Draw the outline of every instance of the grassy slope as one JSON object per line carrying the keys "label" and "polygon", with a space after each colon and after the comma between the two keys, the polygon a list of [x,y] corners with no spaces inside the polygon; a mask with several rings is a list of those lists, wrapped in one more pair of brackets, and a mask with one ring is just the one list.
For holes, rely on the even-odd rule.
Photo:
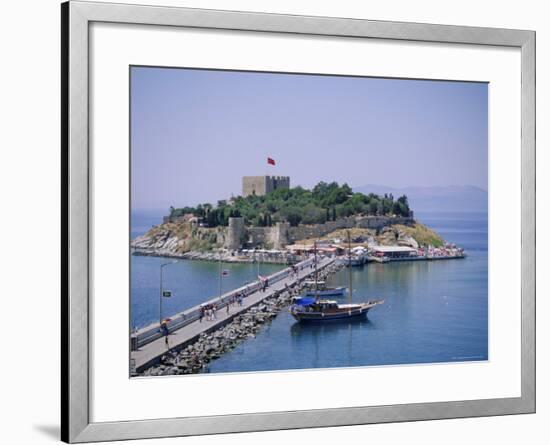
{"label": "grassy slope", "polygon": [[444,244],[444,240],[434,231],[426,226],[418,222],[416,222],[414,226],[399,225],[393,225],[394,228],[403,232],[407,235],[413,238],[421,245],[430,245],[438,247]]}
{"label": "grassy slope", "polygon": [[423,224],[416,222],[414,226],[410,226],[398,224],[389,226],[382,230],[380,234],[376,236],[376,230],[362,228],[340,229],[330,233],[320,238],[298,241],[298,243],[310,244],[316,241],[333,239],[337,238],[343,240],[347,240],[347,231],[349,230],[351,234],[351,238],[364,237],[362,238],[374,237],[380,245],[384,245],[395,244],[395,239],[391,232],[400,232],[415,239],[419,245],[431,245],[438,248],[445,242],[437,233]]}

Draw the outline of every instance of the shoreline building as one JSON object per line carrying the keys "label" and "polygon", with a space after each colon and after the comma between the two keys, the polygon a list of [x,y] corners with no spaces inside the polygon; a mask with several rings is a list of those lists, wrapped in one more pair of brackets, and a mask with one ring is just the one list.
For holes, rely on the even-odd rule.
{"label": "shoreline building", "polygon": [[261,196],[265,195],[270,192],[277,189],[290,189],[290,177],[286,176],[265,176],[244,176],[242,179],[242,196],[245,197],[252,195]]}
{"label": "shoreline building", "polygon": [[417,250],[408,246],[394,245],[396,246],[371,246],[370,248],[374,255],[378,257],[383,257],[388,258],[392,260],[402,260],[407,259],[414,258],[418,257]]}

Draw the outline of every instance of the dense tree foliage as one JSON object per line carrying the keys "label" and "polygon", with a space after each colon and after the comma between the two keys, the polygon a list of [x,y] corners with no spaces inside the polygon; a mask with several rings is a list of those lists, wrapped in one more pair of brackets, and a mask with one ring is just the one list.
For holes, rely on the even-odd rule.
{"label": "dense tree foliage", "polygon": [[392,194],[382,196],[371,194],[354,193],[347,184],[340,185],[335,182],[330,183],[320,182],[311,190],[307,190],[301,187],[296,187],[288,189],[278,189],[264,196],[251,196],[245,197],[239,196],[228,201],[223,200],[218,202],[216,206],[207,203],[200,204],[196,207],[170,208],[171,216],[175,217],[187,214],[192,214],[203,219],[208,227],[224,226],[228,224],[228,218],[233,217],[243,216],[247,225],[265,227],[280,221],[287,221],[293,226],[300,224],[315,224],[353,215],[387,215],[408,216],[410,211],[406,195],[394,200]]}

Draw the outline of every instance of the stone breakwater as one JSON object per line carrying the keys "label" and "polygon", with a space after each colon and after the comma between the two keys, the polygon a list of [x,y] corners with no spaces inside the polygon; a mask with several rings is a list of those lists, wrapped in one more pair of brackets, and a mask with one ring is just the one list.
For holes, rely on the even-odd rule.
{"label": "stone breakwater", "polygon": [[[198,373],[206,371],[209,362],[219,357],[223,354],[233,349],[242,342],[256,337],[262,326],[269,322],[290,305],[293,297],[300,294],[304,286],[303,279],[286,290],[280,292],[273,296],[264,300],[259,304],[236,316],[226,325],[212,332],[201,334],[196,341],[180,350],[171,350],[161,357],[160,363],[145,370],[137,375],[144,376],[153,376],[176,375]],[[340,269],[341,265],[334,264],[319,272],[319,280],[323,280]],[[202,323],[209,323],[205,319]]]}

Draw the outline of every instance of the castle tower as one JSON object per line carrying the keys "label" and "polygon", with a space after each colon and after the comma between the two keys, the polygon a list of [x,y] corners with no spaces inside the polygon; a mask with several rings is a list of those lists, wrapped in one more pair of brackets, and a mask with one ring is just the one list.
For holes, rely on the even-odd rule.
{"label": "castle tower", "polygon": [[241,241],[245,233],[244,217],[228,217],[228,223],[227,234],[224,245],[225,248],[231,250],[238,250],[241,246]]}
{"label": "castle tower", "polygon": [[289,242],[289,234],[290,224],[287,222],[277,222],[273,228],[272,226],[270,235],[272,244],[274,249],[281,249],[285,247]]}
{"label": "castle tower", "polygon": [[287,176],[244,176],[242,179],[242,196],[246,197],[251,195],[262,196],[274,190],[283,188],[286,189],[290,188],[290,178]]}

